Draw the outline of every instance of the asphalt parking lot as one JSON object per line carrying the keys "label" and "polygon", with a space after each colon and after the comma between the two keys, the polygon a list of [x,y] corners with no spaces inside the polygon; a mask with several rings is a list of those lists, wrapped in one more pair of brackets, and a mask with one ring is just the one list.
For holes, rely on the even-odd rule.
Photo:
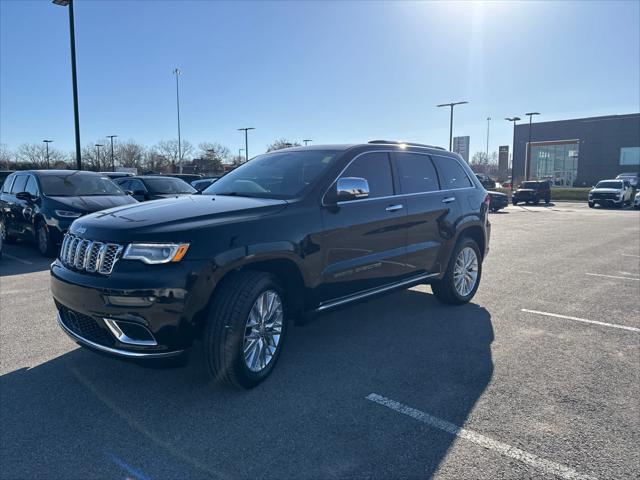
{"label": "asphalt parking lot", "polygon": [[436,478],[440,479],[547,478],[638,478],[640,455],[640,211],[589,209],[586,204],[560,203],[550,206],[512,207],[492,216],[491,252],[485,263],[482,282],[474,303],[457,308],[438,304],[427,287],[416,287],[328,313],[309,325],[292,329],[277,369],[265,383],[248,392],[208,383],[197,349],[188,367],[168,370],[149,369],[94,354],[78,347],[59,330],[48,288],[48,262],[27,245],[7,245],[0,267],[0,477],[8,479],[37,478],[83,478],[160,479],[189,478]]}

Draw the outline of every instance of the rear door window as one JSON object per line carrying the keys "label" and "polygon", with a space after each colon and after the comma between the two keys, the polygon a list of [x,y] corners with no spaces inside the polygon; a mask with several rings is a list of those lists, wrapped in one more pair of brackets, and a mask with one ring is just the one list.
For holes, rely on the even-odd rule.
{"label": "rear door window", "polygon": [[28,177],[27,175],[18,175],[15,180],[10,193],[15,194],[24,191]]}
{"label": "rear door window", "polygon": [[436,155],[432,157],[436,165],[440,179],[442,190],[467,188],[473,186],[463,168],[455,159]]}
{"label": "rear door window", "polygon": [[37,197],[38,195],[38,190],[37,183],[35,179],[32,175],[29,175],[28,178],[25,189],[26,192],[30,193],[33,197]]}
{"label": "rear door window", "polygon": [[340,177],[357,177],[366,179],[369,185],[369,194],[368,198],[376,198],[394,195],[393,184],[393,180],[389,158],[387,152],[373,152],[364,154],[353,161]]}
{"label": "rear door window", "polygon": [[436,171],[429,156],[407,152],[398,152],[395,155],[402,194],[418,193],[435,191],[439,190],[439,185]]}

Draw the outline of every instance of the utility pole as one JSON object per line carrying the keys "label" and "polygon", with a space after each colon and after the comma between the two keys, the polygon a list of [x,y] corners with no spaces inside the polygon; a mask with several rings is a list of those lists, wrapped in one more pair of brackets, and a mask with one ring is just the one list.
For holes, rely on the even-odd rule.
{"label": "utility pole", "polygon": [[98,164],[99,168],[101,168],[100,159],[100,147],[102,147],[105,145],[101,144],[95,144],[95,146],[97,150],[97,156]]}
{"label": "utility pole", "polygon": [[304,139],[303,141],[305,146],[307,146],[309,142],[311,142],[314,140],[310,139]]}
{"label": "utility pole", "polygon": [[49,148],[49,143],[51,143],[54,141],[52,140],[46,140],[46,139],[42,141],[46,144],[46,157],[47,169],[50,169]]}
{"label": "utility pole", "polygon": [[179,76],[182,74],[179,68],[175,68],[173,72],[176,78],[176,91],[177,113],[178,139],[178,155],[179,169],[179,173],[182,174],[182,163],[181,140],[180,115],[179,85]]}
{"label": "utility pole", "polygon": [[525,162],[525,180],[529,180],[530,172],[531,145],[532,137],[532,117],[536,115],[540,115],[540,112],[530,112],[524,114],[529,116],[529,137],[527,146],[527,150]]}
{"label": "utility pole", "polygon": [[487,117],[487,128],[486,147],[486,158],[488,163],[489,157],[488,158],[489,147],[489,141],[490,125],[491,117]]}
{"label": "utility pole", "polygon": [[242,128],[239,128],[238,131],[244,131],[245,135],[245,161],[248,161],[249,157],[248,148],[248,131],[251,130],[255,130],[255,128],[253,127],[246,127]]}
{"label": "utility pole", "polygon": [[114,147],[113,138],[117,137],[117,135],[110,135],[105,138],[109,138],[111,143],[111,157],[112,171],[115,172],[114,152]]}
{"label": "utility pole", "polygon": [[436,107],[446,107],[446,106],[450,107],[450,120],[449,151],[452,151],[452,139],[453,117],[453,110],[456,105],[468,104],[469,102],[465,101],[461,101],[459,102],[455,102],[447,103],[436,105]]}
{"label": "utility pole", "polygon": [[245,149],[241,148],[239,148],[238,160],[241,164],[242,163],[241,160],[242,156],[241,152],[245,151]]}

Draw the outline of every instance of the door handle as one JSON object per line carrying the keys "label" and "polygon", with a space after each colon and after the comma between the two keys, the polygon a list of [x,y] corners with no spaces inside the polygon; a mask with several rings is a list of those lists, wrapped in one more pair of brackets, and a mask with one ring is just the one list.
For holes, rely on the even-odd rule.
{"label": "door handle", "polygon": [[386,211],[389,212],[393,212],[402,209],[404,206],[401,204],[397,204],[395,205],[391,205],[387,207],[386,206]]}
{"label": "door handle", "polygon": [[454,197],[447,197],[442,200],[442,203],[450,203],[455,201],[457,199]]}

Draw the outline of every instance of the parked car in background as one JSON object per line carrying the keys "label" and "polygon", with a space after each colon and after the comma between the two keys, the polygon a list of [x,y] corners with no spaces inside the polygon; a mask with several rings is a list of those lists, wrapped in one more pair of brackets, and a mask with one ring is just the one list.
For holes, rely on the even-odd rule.
{"label": "parked car in background", "polygon": [[595,205],[606,206],[611,206],[621,208],[626,204],[630,204],[632,200],[632,189],[628,181],[620,179],[601,180],[589,191],[588,198],[589,207],[594,208]]}
{"label": "parked car in background", "polygon": [[211,177],[209,178],[205,178],[197,180],[191,182],[191,186],[195,188],[198,192],[201,192],[207,188],[221,177]]}
{"label": "parked car in background", "polygon": [[512,200],[513,205],[517,205],[520,201],[526,204],[532,203],[537,205],[543,200],[546,204],[550,204],[551,194],[551,186],[549,180],[543,180],[539,181],[524,181],[517,190],[513,193]]}
{"label": "parked car in background", "polygon": [[508,206],[508,196],[503,193],[492,191],[488,191],[490,198],[490,204],[489,208],[491,212],[496,212],[499,210]]}
{"label": "parked car in background", "polygon": [[154,200],[194,194],[197,190],[184,181],[178,178],[167,176],[160,176],[144,175],[144,176],[122,177],[114,180],[122,189],[130,193],[135,200],[142,201]]}
{"label": "parked car in background", "polygon": [[130,172],[97,172],[102,175],[107,177],[113,180],[117,178],[120,178],[134,176],[134,174]]}
{"label": "parked car in background", "polygon": [[640,209],[640,192],[637,192],[634,198],[633,205],[635,209]]}
{"label": "parked car in background", "polygon": [[74,220],[86,214],[117,206],[138,203],[110,180],[95,172],[67,170],[33,170],[16,172],[7,177],[0,193],[0,208],[3,213],[3,233],[6,244],[18,239],[35,242],[41,254],[45,256],[51,256],[55,254],[64,234]]}
{"label": "parked car in background", "polygon": [[490,190],[496,188],[496,181],[487,175],[478,173],[477,172],[476,176],[481,183],[485,189]]}
{"label": "parked car in background", "polygon": [[633,188],[637,190],[640,186],[640,173],[622,173],[618,175],[617,174],[616,179],[618,179],[627,180],[632,188]]}
{"label": "parked car in background", "polygon": [[[65,238],[59,259],[51,265],[51,290],[56,303],[60,328],[79,344],[116,357],[150,359],[184,355],[197,339],[202,341],[205,365],[214,378],[247,389],[266,379],[275,366],[293,319],[310,313],[325,311],[378,294],[428,282],[435,297],[443,303],[458,305],[471,301],[481,281],[483,260],[488,252],[491,225],[488,219],[489,196],[461,156],[438,148],[397,142],[377,142],[368,144],[301,147],[271,152],[252,159],[214,183],[203,194],[157,202],[154,209],[141,205],[76,220]],[[92,253],[105,244],[113,254],[97,261]]]}
{"label": "parked car in background", "polygon": [[192,182],[203,178],[203,174],[188,174],[170,173],[168,174],[162,174],[162,176],[177,178],[178,178],[184,181],[189,184]]}

